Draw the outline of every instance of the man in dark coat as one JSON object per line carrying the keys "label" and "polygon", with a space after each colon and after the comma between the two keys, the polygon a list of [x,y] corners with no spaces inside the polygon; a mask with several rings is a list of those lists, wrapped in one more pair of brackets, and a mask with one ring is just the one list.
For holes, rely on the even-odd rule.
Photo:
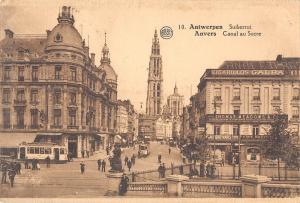
{"label": "man in dark coat", "polygon": [[159,178],[162,178],[162,172],[163,168],[162,170],[162,164],[160,164],[160,166],[158,168]]}
{"label": "man in dark coat", "polygon": [[200,167],[200,177],[204,177],[205,175],[205,166],[204,162],[201,162]]}
{"label": "man in dark coat", "polygon": [[102,167],[101,171],[104,172],[105,172],[106,168],[106,163],[104,159],[102,162]]}
{"label": "man in dark coat", "polygon": [[[45,160],[46,160],[47,169],[48,168],[50,168],[50,157],[48,155]],[[68,153],[68,155],[69,155],[69,154]],[[69,157],[68,158],[69,160]]]}
{"label": "man in dark coat", "polygon": [[101,167],[101,163],[102,163],[101,159],[98,159],[97,163],[98,165],[98,171],[100,171]]}
{"label": "man in dark coat", "polygon": [[16,172],[17,174],[21,174],[21,163],[19,162],[17,163],[16,164]]}
{"label": "man in dark coat", "polygon": [[2,177],[1,184],[6,183],[7,175],[7,171],[8,167],[6,163],[5,162],[2,166]]}
{"label": "man in dark coat", "polygon": [[127,165],[127,166],[130,172],[132,165],[132,164],[131,160],[128,160]]}
{"label": "man in dark coat", "polygon": [[82,161],[80,164],[81,173],[82,175],[85,171],[85,165]]}
{"label": "man in dark coat", "polygon": [[166,170],[165,163],[163,163],[162,168],[162,177],[165,178],[165,174]]}
{"label": "man in dark coat", "polygon": [[124,161],[125,166],[126,166],[128,161],[128,157],[126,155]]}
{"label": "man in dark coat", "polygon": [[12,188],[13,187],[15,175],[16,175],[16,171],[12,168],[10,170],[9,168],[8,175],[10,180],[10,184]]}

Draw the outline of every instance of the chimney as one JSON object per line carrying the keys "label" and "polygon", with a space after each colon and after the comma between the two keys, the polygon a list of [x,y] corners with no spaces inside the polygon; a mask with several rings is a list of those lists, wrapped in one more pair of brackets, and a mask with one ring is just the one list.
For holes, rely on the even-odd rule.
{"label": "chimney", "polygon": [[13,34],[14,35],[13,31],[12,31],[9,29],[5,29],[5,37],[8,38],[13,38]]}
{"label": "chimney", "polygon": [[46,30],[47,36],[48,37],[50,35],[51,31],[50,30]]}
{"label": "chimney", "polygon": [[95,53],[91,53],[91,60],[93,67],[95,64]]}

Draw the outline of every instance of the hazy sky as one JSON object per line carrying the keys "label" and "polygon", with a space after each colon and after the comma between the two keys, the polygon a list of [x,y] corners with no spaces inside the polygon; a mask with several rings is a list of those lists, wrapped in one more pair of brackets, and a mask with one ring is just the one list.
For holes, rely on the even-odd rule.
{"label": "hazy sky", "polygon": [[[177,0],[169,1],[165,0],[155,1],[137,1],[133,0],[121,1],[102,0],[78,1],[62,1],[54,0],[48,1],[42,0],[14,1],[0,0],[0,38],[4,38],[4,29],[8,28],[19,34],[46,34],[45,29],[51,29],[56,25],[59,8],[64,5],[74,7],[75,26],[87,41],[89,35],[90,52],[96,53],[97,66],[99,63],[101,50],[104,43],[104,32],[107,32],[112,64],[118,75],[118,96],[122,99],[130,99],[139,111],[141,101],[145,109],[147,81],[147,71],[151,49],[152,40],[155,28],[159,29],[165,25],[172,26],[175,35],[169,40],[160,39],[164,79],[164,94],[165,102],[168,95],[172,93],[176,81],[180,93],[185,96],[185,104],[188,104],[191,93],[191,85],[193,95],[197,90],[197,86],[202,75],[206,68],[216,68],[226,60],[274,60],[279,53],[285,56],[300,56],[300,5],[298,0],[286,0],[278,1],[272,0],[262,1],[181,1]],[[252,25],[252,31],[264,33],[262,37],[226,37],[222,35],[222,31],[218,31],[217,37],[194,37],[194,31],[188,29],[182,30],[178,29],[179,24],[183,24],[188,28],[190,24],[199,25],[222,25],[225,31],[229,24]]]}

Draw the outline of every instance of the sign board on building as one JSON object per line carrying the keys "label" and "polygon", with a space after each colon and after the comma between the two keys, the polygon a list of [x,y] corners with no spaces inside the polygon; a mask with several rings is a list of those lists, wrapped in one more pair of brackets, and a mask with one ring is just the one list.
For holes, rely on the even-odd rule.
{"label": "sign board on building", "polygon": [[[213,122],[232,123],[249,123],[253,122],[258,123],[258,122],[263,123],[269,123],[273,122],[276,115],[272,114],[207,114],[206,117],[206,122]],[[279,115],[281,116],[287,119],[288,119],[288,116],[286,115]]]}

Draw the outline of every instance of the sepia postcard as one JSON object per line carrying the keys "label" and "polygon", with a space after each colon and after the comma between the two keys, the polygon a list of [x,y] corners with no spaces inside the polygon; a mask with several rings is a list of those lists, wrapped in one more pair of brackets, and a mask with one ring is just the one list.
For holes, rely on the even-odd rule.
{"label": "sepia postcard", "polygon": [[240,1],[236,0],[157,0],[151,1],[141,0],[117,1],[101,0],[22,0],[0,0],[0,202],[121,202],[157,201],[170,202],[242,202],[246,201],[269,202],[298,202],[300,194],[300,0],[289,0]]}

